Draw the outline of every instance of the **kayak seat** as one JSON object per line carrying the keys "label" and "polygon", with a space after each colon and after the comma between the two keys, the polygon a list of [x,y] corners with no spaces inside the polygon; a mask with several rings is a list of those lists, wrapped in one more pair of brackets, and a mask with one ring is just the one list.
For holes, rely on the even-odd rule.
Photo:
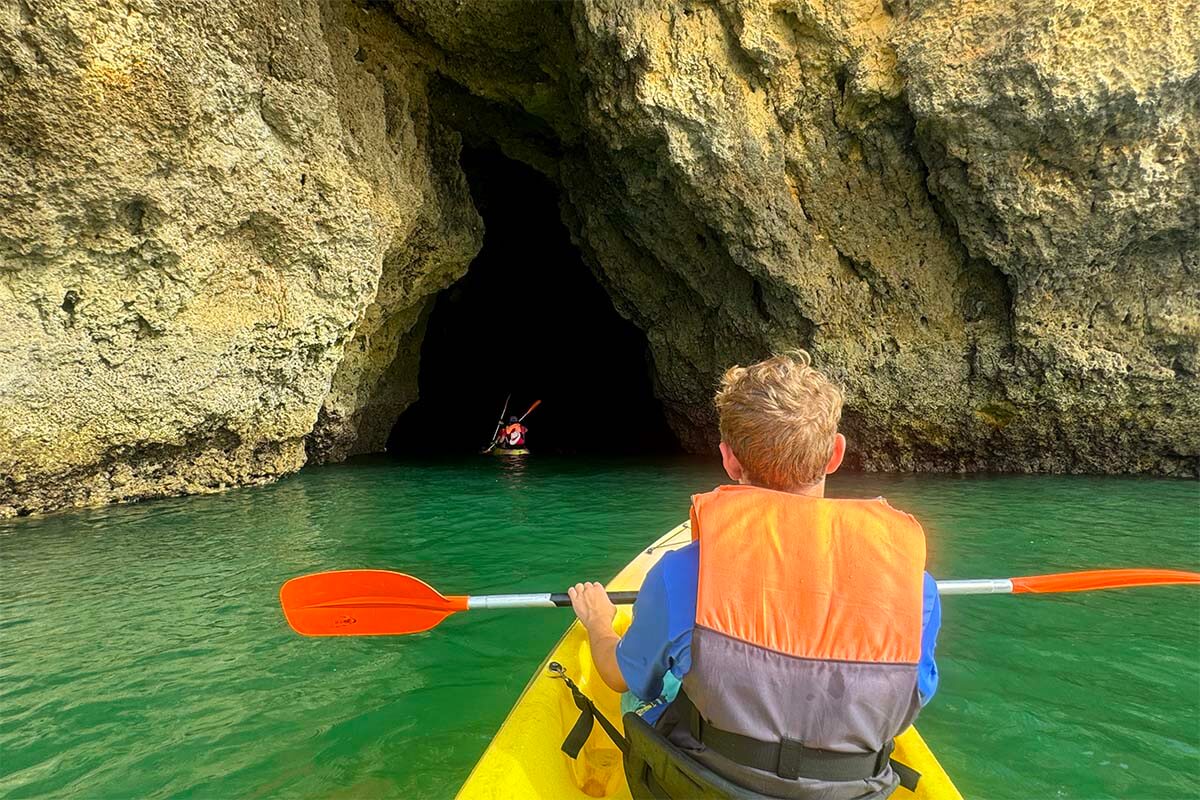
{"label": "kayak seat", "polygon": [[687,753],[667,740],[642,718],[632,711],[623,716],[624,729],[629,751],[624,767],[632,800],[763,800],[764,796],[736,785],[689,757]]}

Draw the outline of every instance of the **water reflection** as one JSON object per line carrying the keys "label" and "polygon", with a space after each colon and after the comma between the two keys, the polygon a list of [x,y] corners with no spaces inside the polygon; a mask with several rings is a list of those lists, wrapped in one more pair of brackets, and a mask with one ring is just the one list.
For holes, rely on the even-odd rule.
{"label": "water reflection", "polygon": [[524,482],[530,456],[526,455],[501,455],[495,457],[501,469],[501,474],[509,485],[520,488]]}

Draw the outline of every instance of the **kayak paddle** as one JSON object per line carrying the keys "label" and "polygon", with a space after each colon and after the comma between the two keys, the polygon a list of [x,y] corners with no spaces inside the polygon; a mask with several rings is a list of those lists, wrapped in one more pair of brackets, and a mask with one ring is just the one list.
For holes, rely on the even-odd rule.
{"label": "kayak paddle", "polygon": [[[427,631],[455,612],[482,609],[537,607],[569,607],[571,603],[567,593],[444,596],[416,577],[385,570],[341,570],[290,578],[280,589],[280,602],[289,625],[298,633],[309,636],[367,635],[400,635]],[[1113,569],[996,579],[937,581],[941,595],[1013,593],[1055,593],[1169,584],[1200,584],[1200,573],[1175,570],[1141,569]],[[608,592],[613,604],[632,604],[638,596],[636,591]]]}
{"label": "kayak paddle", "polygon": [[943,595],[1008,593],[1015,594],[1038,593],[1063,593],[1157,585],[1186,584],[1200,584],[1200,573],[1176,570],[1134,568],[1083,571],[999,579],[953,580],[938,581],[938,592]]}
{"label": "kayak paddle", "polygon": [[519,418],[518,422],[522,422],[535,409],[543,402],[539,399],[534,402],[525,413]]}
{"label": "kayak paddle", "polygon": [[482,452],[486,454],[496,447],[497,439],[500,429],[504,422],[504,418],[507,411],[507,407],[511,399],[511,392],[506,398],[501,414],[496,425],[490,445]]}

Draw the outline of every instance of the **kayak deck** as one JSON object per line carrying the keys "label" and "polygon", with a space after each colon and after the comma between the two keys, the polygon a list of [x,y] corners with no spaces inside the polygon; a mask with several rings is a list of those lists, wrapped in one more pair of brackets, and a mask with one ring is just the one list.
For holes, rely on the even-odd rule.
{"label": "kayak deck", "polygon": [[527,455],[531,452],[525,448],[496,448],[492,450],[493,455],[498,456],[506,456],[510,457],[515,456],[522,456]]}
{"label": "kayak deck", "polygon": [[[586,633],[578,622],[573,623],[536,672],[457,795],[458,800],[476,800],[508,798],[631,798],[624,776],[621,753],[597,723],[576,760],[569,759],[559,748],[580,715],[564,682],[550,676],[547,665],[554,660],[566,668],[566,673],[612,722],[621,728],[620,698],[599,677],[592,662]],[[902,800],[915,797],[924,800],[962,800],[959,793],[915,728],[910,728],[896,739],[895,758],[922,773],[916,793],[900,788],[892,797]],[[690,525],[685,523],[673,529],[643,551],[606,586],[611,591],[638,590],[647,571],[664,552],[684,546],[691,541]],[[620,607],[615,625],[622,632],[631,620],[629,607]]]}

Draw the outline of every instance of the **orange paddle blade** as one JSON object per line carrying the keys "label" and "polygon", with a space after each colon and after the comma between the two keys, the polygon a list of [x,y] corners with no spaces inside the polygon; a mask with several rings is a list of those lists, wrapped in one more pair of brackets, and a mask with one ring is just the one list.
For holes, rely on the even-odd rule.
{"label": "orange paddle blade", "polygon": [[1200,584],[1200,573],[1177,570],[1153,569],[1110,569],[1011,578],[1014,593],[1060,593],[1154,585],[1183,584]]}
{"label": "orange paddle blade", "polygon": [[531,414],[543,401],[539,399],[534,402],[524,414],[519,418],[522,420]]}
{"label": "orange paddle blade", "polygon": [[288,624],[298,633],[309,636],[370,635],[396,635],[428,631],[454,612],[467,610],[467,598],[463,596],[445,597],[420,579],[398,572],[365,569],[323,572],[290,579],[280,589],[280,602]]}

